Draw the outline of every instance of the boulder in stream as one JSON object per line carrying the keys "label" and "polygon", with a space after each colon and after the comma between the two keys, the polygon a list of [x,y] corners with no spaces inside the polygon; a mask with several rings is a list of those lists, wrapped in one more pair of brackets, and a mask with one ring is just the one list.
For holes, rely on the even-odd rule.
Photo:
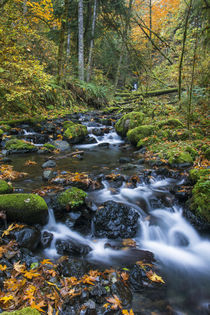
{"label": "boulder in stream", "polygon": [[21,140],[14,138],[15,139],[11,139],[6,142],[5,148],[9,154],[13,154],[18,153],[16,154],[23,153],[27,153],[36,152],[38,150],[36,146],[30,143],[23,140]]}
{"label": "boulder in stream", "polygon": [[67,211],[74,210],[81,208],[85,203],[85,199],[87,195],[83,190],[76,187],[70,187],[72,188],[68,189],[60,194],[57,199],[57,207],[61,210]]}
{"label": "boulder in stream", "polygon": [[38,195],[32,194],[5,194],[0,196],[0,211],[3,210],[6,212],[7,219],[11,221],[17,221],[22,222],[28,224],[34,224],[38,223],[42,224],[46,223],[48,215],[48,208],[46,203],[44,199]]}
{"label": "boulder in stream", "polygon": [[95,229],[95,235],[98,237],[106,237],[111,239],[122,238],[130,238],[134,237],[137,231],[138,227],[138,221],[139,215],[137,211],[132,207],[124,204],[111,201],[107,201],[101,205],[96,214],[94,219]]}
{"label": "boulder in stream", "polygon": [[65,131],[64,132],[64,136],[69,143],[72,144],[76,144],[81,142],[84,140],[88,133],[87,128],[86,126],[80,124],[76,124],[71,121],[65,121],[63,125]]}

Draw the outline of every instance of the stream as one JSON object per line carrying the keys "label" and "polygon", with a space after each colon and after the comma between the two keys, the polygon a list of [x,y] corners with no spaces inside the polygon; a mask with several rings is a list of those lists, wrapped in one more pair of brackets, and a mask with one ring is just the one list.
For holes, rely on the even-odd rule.
{"label": "stream", "polygon": [[[116,134],[113,126],[102,125],[99,120],[95,121],[90,115],[80,115],[79,122],[87,126],[90,137],[94,143],[74,145],[72,151],[77,149],[85,151],[82,159],[69,157],[56,161],[56,170],[76,172],[85,172],[92,176],[101,178],[101,189],[88,191],[88,199],[97,209],[101,204],[111,201],[125,205],[135,210],[139,215],[137,232],[133,238],[140,249],[151,251],[155,257],[157,266],[166,283],[166,297],[176,312],[171,314],[205,314],[210,314],[210,241],[208,236],[201,236],[184,216],[182,205],[175,197],[173,191],[177,190],[184,182],[182,176],[172,178],[157,174],[151,167],[137,161],[135,149],[128,144]],[[43,228],[43,232],[53,233],[53,240],[50,246],[41,254],[48,258],[55,259],[59,257],[55,244],[57,240],[73,240],[91,248],[85,258],[88,262],[100,265],[113,266],[133,261],[130,252],[105,246],[109,240],[105,237],[97,237],[94,217],[91,223],[91,229],[87,232],[83,233],[75,228],[71,228],[63,222],[56,219],[52,209],[49,209],[49,221]],[[29,174],[27,178],[18,180],[14,184],[16,191],[30,192],[44,185],[42,176],[43,170],[41,166],[46,160],[46,156],[35,154],[10,156],[17,171],[24,171]],[[132,305],[135,314],[141,314],[140,307],[149,300],[142,294],[134,293]],[[105,175],[113,173],[123,175],[124,179],[115,183],[107,179]],[[136,175],[142,179],[129,186],[125,179]],[[24,166],[25,162],[29,159],[38,163],[31,168]],[[23,137],[33,135],[35,131],[25,131]],[[104,128],[107,132],[101,132]]]}

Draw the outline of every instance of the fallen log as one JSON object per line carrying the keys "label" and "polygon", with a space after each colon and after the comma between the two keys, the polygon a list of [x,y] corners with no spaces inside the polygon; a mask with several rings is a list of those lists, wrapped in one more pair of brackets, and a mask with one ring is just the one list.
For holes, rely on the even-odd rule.
{"label": "fallen log", "polygon": [[167,94],[178,92],[178,89],[176,88],[169,88],[171,89],[159,90],[153,91],[149,91],[146,93],[130,92],[118,92],[114,95],[116,96],[125,97],[135,98],[140,96],[147,97],[157,96]]}

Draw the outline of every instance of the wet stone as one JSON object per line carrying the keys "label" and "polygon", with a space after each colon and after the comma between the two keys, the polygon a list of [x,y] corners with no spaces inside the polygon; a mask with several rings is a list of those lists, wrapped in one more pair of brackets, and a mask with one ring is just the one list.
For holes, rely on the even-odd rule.
{"label": "wet stone", "polygon": [[42,176],[45,181],[47,181],[51,180],[54,176],[54,172],[51,170],[46,170],[44,171]]}
{"label": "wet stone", "polygon": [[92,250],[89,245],[82,244],[77,241],[78,242],[73,242],[73,241],[69,239],[70,240],[57,240],[55,246],[58,253],[58,254],[63,255],[86,255]]}
{"label": "wet stone", "polygon": [[27,248],[31,250],[35,250],[38,246],[40,242],[41,238],[41,236],[40,231],[32,227],[25,227],[19,231],[15,232],[14,233],[15,238],[20,247],[22,247]]}
{"label": "wet stone", "polygon": [[42,164],[42,168],[54,168],[56,166],[56,162],[52,160],[50,160],[46,161],[46,162]]}
{"label": "wet stone", "polygon": [[99,237],[105,237],[113,239],[120,238],[127,238],[134,237],[137,231],[138,227],[138,221],[139,215],[135,209],[130,206],[125,205],[121,203],[119,203],[112,201],[108,201],[101,205],[100,209],[98,210],[94,219],[95,227],[95,235]]}
{"label": "wet stone", "polygon": [[51,242],[53,239],[53,234],[47,231],[44,231],[41,236],[41,246],[42,244],[43,248],[46,248],[50,246]]}
{"label": "wet stone", "polygon": [[119,281],[116,281],[118,282],[112,284],[111,289],[112,295],[117,295],[120,300],[121,301],[123,306],[130,304],[132,300],[132,294],[129,288],[125,286],[123,282]]}

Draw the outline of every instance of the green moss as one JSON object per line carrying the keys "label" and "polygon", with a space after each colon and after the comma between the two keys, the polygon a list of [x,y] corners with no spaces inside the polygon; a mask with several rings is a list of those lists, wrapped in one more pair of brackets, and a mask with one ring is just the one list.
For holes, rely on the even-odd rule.
{"label": "green moss", "polygon": [[83,125],[79,124],[74,124],[74,123],[70,121],[71,122],[65,122],[64,125],[64,129],[67,128],[64,133],[64,137],[68,140],[67,141],[73,144],[79,143],[79,142],[83,141],[86,135],[88,134],[87,127]]}
{"label": "green moss", "polygon": [[37,150],[36,146],[35,146],[32,144],[23,140],[20,140],[15,138],[13,139],[12,139],[6,142],[5,148],[8,150],[20,151],[23,150],[29,150],[33,151]]}
{"label": "green moss", "polygon": [[156,137],[158,136],[153,135],[142,139],[138,141],[137,146],[137,148],[142,148],[140,147],[148,146],[152,144],[157,143],[161,141],[160,138]]}
{"label": "green moss", "polygon": [[179,126],[183,127],[183,125],[181,121],[179,119],[169,118],[169,119],[161,121],[158,123],[158,127],[161,128],[164,126],[179,127]]}
{"label": "green moss", "polygon": [[120,135],[122,136],[126,136],[127,132],[132,129],[142,124],[144,118],[144,114],[141,112],[133,112],[126,114],[119,119],[115,125],[116,132]]}
{"label": "green moss", "polygon": [[53,151],[57,148],[55,146],[50,143],[45,143],[43,147],[47,149],[49,151]]}
{"label": "green moss", "polygon": [[71,188],[60,194],[57,201],[58,201],[58,205],[60,209],[65,210],[74,210],[80,207],[84,204],[85,198],[87,195],[84,191],[80,189],[75,187],[71,187]]}
{"label": "green moss", "polygon": [[66,129],[72,126],[73,125],[75,124],[71,121],[65,121],[63,124],[63,128]]}
{"label": "green moss", "polygon": [[155,126],[151,125],[144,125],[135,128],[129,131],[128,130],[127,136],[130,142],[135,145],[140,141],[138,140],[144,139],[144,138],[149,136],[152,135],[155,129]]}
{"label": "green moss", "polygon": [[190,206],[191,210],[195,211],[195,213],[205,219],[209,222],[210,222],[210,180],[203,178],[205,177],[200,177],[202,178],[198,180],[194,187],[192,191],[192,197]]}
{"label": "green moss", "polygon": [[193,163],[193,159],[189,152],[183,151],[182,152],[178,151],[176,152],[168,152],[168,160],[169,164],[173,165],[174,164],[180,164],[187,163],[191,164]]}
{"label": "green moss", "polygon": [[187,146],[185,150],[187,152],[189,152],[193,159],[194,161],[195,159],[198,154],[198,153],[193,147],[189,146]]}
{"label": "green moss", "polygon": [[210,169],[191,169],[189,175],[191,180],[196,183],[196,182],[202,178],[205,180],[209,179],[210,177]]}
{"label": "green moss", "polygon": [[0,194],[7,194],[12,192],[13,190],[13,189],[12,185],[8,184],[6,181],[2,180],[0,180]]}
{"label": "green moss", "polygon": [[13,120],[8,120],[0,121],[0,125],[2,125],[17,126],[17,125],[25,123],[28,124],[36,125],[36,124],[41,122],[41,121],[45,120],[44,118],[40,117],[38,117],[33,118],[25,118]]}
{"label": "green moss", "polygon": [[0,314],[5,315],[38,315],[41,313],[37,311],[39,310],[37,310],[30,307],[26,307],[28,308],[24,308],[20,310],[9,312],[3,312]]}
{"label": "green moss", "polygon": [[6,210],[7,218],[12,221],[18,221],[30,224],[42,223],[46,222],[48,212],[48,208],[46,203],[44,199],[38,195],[32,194],[5,194],[0,196],[0,210]]}

